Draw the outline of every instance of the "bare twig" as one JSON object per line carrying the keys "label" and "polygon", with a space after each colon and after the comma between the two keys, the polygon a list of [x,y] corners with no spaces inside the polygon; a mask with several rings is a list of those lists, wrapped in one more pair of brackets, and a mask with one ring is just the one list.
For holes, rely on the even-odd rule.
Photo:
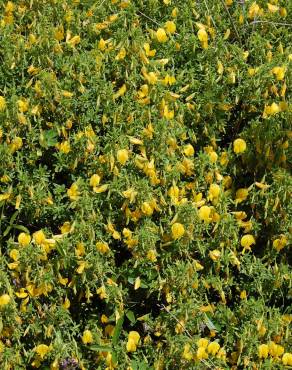
{"label": "bare twig", "polygon": [[[159,23],[150,17],[145,14],[139,10],[137,12],[141,15],[149,20],[155,24],[160,27],[162,27]],[[174,34],[176,35],[180,35],[179,34],[175,32]]]}
{"label": "bare twig", "polygon": [[160,27],[160,24],[156,21],[145,14],[139,10],[137,12],[141,15],[143,16],[154,23]]}
{"label": "bare twig", "polygon": [[225,10],[226,11],[231,22],[234,30],[237,36],[237,37],[241,43],[241,39],[238,31],[235,24],[229,11],[224,1],[225,0],[221,0],[222,5],[224,6]]}
{"label": "bare twig", "polygon": [[274,25],[284,26],[291,27],[292,27],[292,24],[288,23],[276,22],[260,20],[255,20],[250,23],[249,24],[249,25],[253,25],[263,23]]}
{"label": "bare twig", "polygon": [[206,0],[204,0],[204,3],[206,8],[209,15],[216,30],[217,30],[217,28],[214,20],[212,16],[211,17],[211,12],[210,11]]}

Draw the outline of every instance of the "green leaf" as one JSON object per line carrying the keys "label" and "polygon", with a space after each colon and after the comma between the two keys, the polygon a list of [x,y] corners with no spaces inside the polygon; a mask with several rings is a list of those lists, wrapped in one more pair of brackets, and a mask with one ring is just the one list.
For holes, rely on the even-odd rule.
{"label": "green leaf", "polygon": [[122,315],[118,320],[116,325],[115,328],[113,336],[112,342],[114,346],[117,345],[118,341],[118,339],[120,335],[122,328],[122,327],[124,320],[124,315]]}
{"label": "green leaf", "polygon": [[130,310],[126,312],[126,316],[130,321],[132,324],[135,324],[136,321],[135,316],[133,312],[133,311]]}
{"label": "green leaf", "polygon": [[52,129],[50,130],[46,130],[43,134],[45,141],[48,146],[55,146],[57,144],[58,140],[58,135],[57,131],[56,131]]}
{"label": "green leaf", "polygon": [[100,352],[108,352],[112,351],[112,348],[109,346],[93,345],[89,347],[90,350]]}
{"label": "green leaf", "polygon": [[21,225],[13,225],[12,227],[19,230],[29,234],[30,232],[25,226]]}

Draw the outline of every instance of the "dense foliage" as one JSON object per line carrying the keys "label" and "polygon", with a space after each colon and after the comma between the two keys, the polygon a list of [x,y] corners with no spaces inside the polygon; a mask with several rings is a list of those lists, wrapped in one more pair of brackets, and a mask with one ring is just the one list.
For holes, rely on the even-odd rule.
{"label": "dense foliage", "polygon": [[292,318],[291,250],[288,245],[291,240],[291,144],[291,39],[292,2],[281,0],[238,1],[234,0],[14,0],[0,4],[0,268],[0,369],[141,369],[282,369],[292,366],[290,326]]}

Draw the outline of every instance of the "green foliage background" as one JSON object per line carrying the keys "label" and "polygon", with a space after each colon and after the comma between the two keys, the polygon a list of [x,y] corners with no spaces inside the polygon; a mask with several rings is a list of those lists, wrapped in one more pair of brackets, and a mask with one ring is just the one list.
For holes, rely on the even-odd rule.
{"label": "green foliage background", "polygon": [[[291,353],[291,250],[289,246],[291,235],[291,102],[291,26],[292,2],[283,1],[258,1],[259,11],[252,1],[168,1],[19,0],[0,4],[0,158],[0,295],[9,294],[10,303],[0,306],[0,363],[2,369],[70,369],[69,359],[75,359],[81,369],[280,369],[286,367],[281,353],[261,358],[257,347],[273,342]],[[218,341],[223,352],[202,361],[197,356],[197,341],[201,338]],[[175,22],[176,32],[167,34],[168,41],[160,43],[155,32],[168,21]],[[135,351],[126,351],[129,331],[137,331],[141,337]],[[199,219],[199,208],[204,204],[211,208],[210,223]],[[244,250],[240,240],[244,234],[251,235],[256,239],[250,250]],[[174,240],[171,229],[174,223],[183,224],[185,232],[181,238]],[[232,143],[239,137],[246,142],[246,151],[236,154]],[[203,27],[208,35],[208,47],[204,49],[196,33]],[[220,185],[220,196],[212,200],[209,192],[210,184]],[[19,233],[31,234],[31,241],[26,247],[19,243]],[[130,158],[123,164],[117,152],[125,148]],[[239,200],[236,193],[241,188],[248,189],[248,198]],[[100,182],[95,188],[89,184],[92,174],[99,174]],[[42,343],[50,348],[43,357],[37,353]],[[94,339],[86,344],[83,333],[89,329]],[[43,230],[46,240],[38,242],[34,233]],[[107,243],[109,251],[101,251],[96,247],[97,242]],[[78,184],[73,198],[68,191],[72,184]],[[142,209],[144,201],[153,210],[148,214]],[[146,42],[156,54],[147,56]],[[285,76],[278,76],[275,66],[282,68]],[[190,143],[194,149],[194,156],[185,149]],[[213,250],[219,251],[219,258],[211,258]],[[175,81],[169,82],[168,76],[175,76]],[[131,198],[124,192],[130,189]]]}

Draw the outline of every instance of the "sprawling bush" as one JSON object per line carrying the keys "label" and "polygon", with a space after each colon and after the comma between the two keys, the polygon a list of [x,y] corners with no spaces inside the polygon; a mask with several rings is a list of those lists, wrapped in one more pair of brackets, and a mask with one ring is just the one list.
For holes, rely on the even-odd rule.
{"label": "sprawling bush", "polygon": [[0,18],[0,210],[0,369],[133,369],[280,369],[292,366],[291,341],[289,326],[292,320],[291,253],[289,246],[291,231],[291,174],[291,102],[291,29],[292,2],[281,0],[238,1],[234,0],[16,0],[1,3]]}

